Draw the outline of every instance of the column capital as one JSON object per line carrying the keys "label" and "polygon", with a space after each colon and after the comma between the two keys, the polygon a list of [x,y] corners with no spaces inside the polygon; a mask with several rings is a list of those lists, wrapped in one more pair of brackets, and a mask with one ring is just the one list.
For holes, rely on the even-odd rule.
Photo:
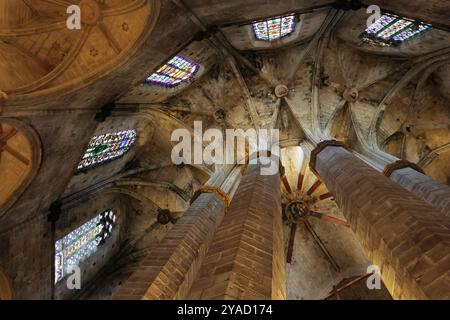
{"label": "column capital", "polygon": [[408,161],[406,160],[399,160],[387,165],[386,165],[383,171],[383,173],[386,177],[390,177],[393,172],[400,169],[406,168],[410,168],[419,172],[420,173],[425,174],[422,168],[416,164]]}
{"label": "column capital", "polygon": [[228,208],[230,204],[231,200],[230,196],[223,190],[221,188],[209,185],[203,185],[196,191],[190,201],[191,205],[201,194],[206,193],[210,193],[214,194],[217,198],[224,202],[225,209],[226,208]]}
{"label": "column capital", "polygon": [[327,147],[332,146],[341,147],[347,150],[349,150],[346,144],[343,142],[335,140],[326,140],[317,144],[316,148],[314,148],[311,152],[309,166],[311,171],[318,177],[319,177],[319,175],[316,170],[316,161],[317,155]]}

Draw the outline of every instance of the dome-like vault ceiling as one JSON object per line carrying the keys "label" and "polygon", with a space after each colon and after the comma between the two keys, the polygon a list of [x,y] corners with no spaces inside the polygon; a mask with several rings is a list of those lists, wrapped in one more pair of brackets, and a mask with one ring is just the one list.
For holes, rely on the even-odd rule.
{"label": "dome-like vault ceiling", "polygon": [[[42,95],[49,92],[53,93],[64,89],[66,92],[87,84],[116,68],[136,51],[152,30],[159,12],[158,2],[145,0],[121,1],[111,1],[79,0],[72,3],[64,1],[9,0],[2,0],[2,14],[0,22],[0,51],[2,76],[0,80],[0,89],[8,94],[10,99],[23,95]],[[82,29],[76,30],[67,28],[66,21],[68,17],[66,10],[70,4],[80,5]]]}

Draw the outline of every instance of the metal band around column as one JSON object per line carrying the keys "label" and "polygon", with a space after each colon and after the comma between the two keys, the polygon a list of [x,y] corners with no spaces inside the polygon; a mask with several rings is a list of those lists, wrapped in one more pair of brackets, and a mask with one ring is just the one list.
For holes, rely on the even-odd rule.
{"label": "metal band around column", "polygon": [[319,175],[316,170],[316,161],[317,155],[327,147],[330,146],[334,146],[341,147],[347,150],[349,150],[347,146],[343,142],[335,140],[325,140],[327,141],[323,141],[318,144],[317,144],[316,148],[311,151],[311,153],[309,165],[310,169],[316,176],[316,177],[320,179]]}
{"label": "metal band around column", "polygon": [[425,174],[422,168],[416,164],[408,161],[406,160],[399,160],[397,161],[392,163],[385,166],[383,173],[386,177],[390,177],[393,172],[400,169],[406,168],[410,168],[419,172],[420,173]]}
{"label": "metal band around column", "polygon": [[191,205],[201,194],[206,193],[212,193],[224,203],[226,209],[227,208],[228,208],[230,204],[231,200],[229,195],[224,191],[221,188],[209,185],[203,185],[196,191],[190,201]]}

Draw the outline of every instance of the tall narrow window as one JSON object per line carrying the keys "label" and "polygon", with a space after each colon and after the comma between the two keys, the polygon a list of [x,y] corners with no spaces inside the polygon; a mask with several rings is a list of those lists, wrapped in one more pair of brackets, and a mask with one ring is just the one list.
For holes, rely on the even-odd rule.
{"label": "tall narrow window", "polygon": [[55,283],[62,279],[66,274],[70,273],[70,266],[78,266],[84,260],[90,256],[96,251],[98,246],[104,243],[111,233],[116,221],[116,214],[111,210],[107,210],[97,216],[73,231],[61,239],[55,242]]}
{"label": "tall narrow window", "polygon": [[136,140],[137,133],[135,129],[109,133],[95,136],[91,139],[82,160],[78,166],[78,170],[81,171],[88,169],[118,158],[125,154],[129,150]]}
{"label": "tall narrow window", "polygon": [[257,21],[253,22],[253,30],[257,39],[265,41],[272,41],[280,39],[294,32],[296,24],[294,15],[287,15],[289,16],[276,17],[261,21]]}
{"label": "tall narrow window", "polygon": [[426,31],[431,29],[431,25],[405,18],[402,18],[393,14],[385,14],[362,33],[361,37],[364,42],[375,45],[382,46],[398,45],[403,42],[411,39]]}
{"label": "tall narrow window", "polygon": [[193,78],[199,69],[199,65],[192,61],[185,58],[180,55],[176,55],[145,80],[145,83],[151,84],[155,84],[168,87],[175,87],[184,82],[186,82]]}

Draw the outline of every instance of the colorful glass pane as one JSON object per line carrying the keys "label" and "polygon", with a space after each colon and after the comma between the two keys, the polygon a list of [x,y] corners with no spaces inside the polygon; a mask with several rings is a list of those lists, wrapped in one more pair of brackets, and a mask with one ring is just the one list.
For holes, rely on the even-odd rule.
{"label": "colorful glass pane", "polygon": [[384,14],[384,15],[364,31],[361,36],[362,40],[367,43],[374,45],[382,46],[395,45],[411,39],[419,34],[431,29],[431,25],[426,24],[405,18],[401,18],[392,14]]}
{"label": "colorful glass pane", "polygon": [[154,73],[145,80],[145,83],[151,84],[155,84],[164,86],[169,87],[174,87],[178,85],[183,82],[189,81],[196,73],[199,69],[199,65],[179,55],[176,55]]}
{"label": "colorful glass pane", "polygon": [[387,26],[396,19],[394,18],[396,17],[389,15],[384,15],[374,23],[368,28],[365,31],[366,33],[371,34],[375,34]]}
{"label": "colorful glass pane", "polygon": [[409,28],[402,32],[394,36],[393,39],[396,41],[404,41],[413,37],[416,35],[421,33],[431,28],[429,25],[420,24],[417,28]]}
{"label": "colorful glass pane", "polygon": [[80,263],[90,256],[96,251],[98,246],[102,244],[111,234],[116,221],[116,214],[111,210],[106,210],[81,226],[68,234],[61,239],[55,242],[55,283],[62,279],[67,274],[71,272],[71,266],[80,266]]}
{"label": "colorful glass pane", "polygon": [[125,154],[129,150],[136,140],[137,133],[135,129],[109,133],[95,136],[91,139],[82,160],[77,167],[79,171],[87,169],[118,158]]}
{"label": "colorful glass pane", "polygon": [[393,23],[392,23],[376,35],[379,37],[387,40],[389,39],[395,34],[411,25],[413,23],[410,21],[405,20],[399,19],[401,20],[397,20]]}
{"label": "colorful glass pane", "polygon": [[253,22],[253,30],[257,39],[267,41],[272,41],[277,40],[286,36],[292,33],[295,29],[295,15],[288,15],[290,16],[276,17],[272,18],[262,21]]}

